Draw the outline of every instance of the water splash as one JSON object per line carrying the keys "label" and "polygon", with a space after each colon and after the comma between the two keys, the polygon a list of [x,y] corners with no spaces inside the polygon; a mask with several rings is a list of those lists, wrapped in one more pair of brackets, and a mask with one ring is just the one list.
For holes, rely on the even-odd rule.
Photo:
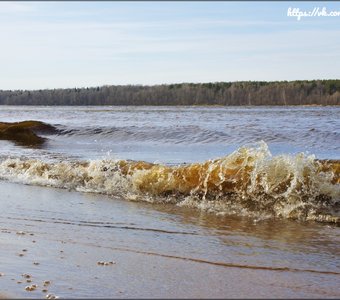
{"label": "water splash", "polygon": [[267,217],[275,217],[332,222],[340,224],[340,161],[322,161],[315,159],[315,155],[306,155],[302,153],[295,155],[284,155],[272,156],[266,143],[262,142],[257,145],[250,147],[242,147],[236,151],[224,157],[204,162],[185,165],[171,166],[150,163],[142,161],[110,160],[77,161],[71,162],[46,162],[39,160],[14,158],[6,159],[0,162],[0,178],[21,183],[70,189],[85,192],[89,192],[120,196],[129,200],[162,203],[171,203],[183,206],[188,206],[220,214],[234,214]]}

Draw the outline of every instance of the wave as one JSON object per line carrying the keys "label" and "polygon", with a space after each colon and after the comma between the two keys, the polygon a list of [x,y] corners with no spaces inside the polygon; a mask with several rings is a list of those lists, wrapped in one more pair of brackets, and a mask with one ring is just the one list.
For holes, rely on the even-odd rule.
{"label": "wave", "polygon": [[244,215],[260,218],[274,217],[340,223],[340,161],[318,160],[314,156],[301,153],[297,155],[284,155],[272,156],[266,143],[262,142],[252,147],[242,147],[229,155],[201,163],[186,164],[175,166],[170,166],[140,161],[118,160],[103,160],[62,162],[46,162],[36,159],[8,158],[0,161],[0,178],[21,183],[70,189],[83,192],[88,192],[119,196],[132,201],[145,201],[153,203],[168,203],[200,209],[219,214],[233,214]]}
{"label": "wave", "polygon": [[134,141],[165,142],[179,144],[191,142],[192,143],[209,143],[213,141],[219,140],[220,142],[225,141],[230,138],[228,134],[221,132],[207,129],[203,129],[198,126],[183,126],[180,128],[174,128],[170,131],[167,127],[155,127],[151,126],[147,127],[128,126],[120,127],[95,127],[91,126],[75,127],[74,128],[59,124],[52,125],[40,121],[30,120],[25,121],[11,123],[0,122],[0,139],[12,141],[21,146],[34,146],[41,145],[54,135],[65,137],[86,139],[95,138],[100,138],[117,141]]}
{"label": "wave", "polygon": [[271,143],[276,143],[300,145],[308,145],[311,149],[326,144],[330,149],[339,150],[339,143],[329,142],[340,139],[340,133],[328,128],[324,129],[311,127],[310,125],[304,124],[304,128],[289,128],[289,130],[282,129],[278,132],[276,128],[273,128],[269,125],[264,127],[262,123],[258,122],[259,123],[243,124],[241,131],[239,124],[235,125],[225,124],[217,128],[210,127],[208,124],[198,125],[181,124],[179,125],[175,123],[170,126],[170,124],[156,126],[143,124],[143,126],[138,126],[125,124],[121,126],[94,126],[92,125],[78,126],[54,125],[58,128],[58,135],[70,138],[87,140],[92,138],[109,141],[122,142],[144,142],[182,144],[209,144],[213,143],[228,144],[236,144],[241,145],[253,141],[264,140]]}
{"label": "wave", "polygon": [[[58,134],[64,137],[85,139],[96,138],[111,140],[118,142],[123,142],[130,141],[134,142],[139,141],[158,142],[176,144],[207,144],[219,142],[220,143],[244,144],[251,140],[258,140],[263,139],[272,143],[295,143],[299,145],[307,143],[313,146],[319,145],[330,140],[338,140],[340,136],[339,132],[331,132],[318,130],[314,129],[313,134],[308,130],[301,132],[297,130],[294,132],[284,132],[278,133],[268,128],[264,129],[256,126],[242,126],[242,134],[236,135],[233,133],[235,129],[239,130],[237,126],[232,126],[228,128],[222,128],[218,130],[211,128],[203,128],[199,126],[187,125],[182,125],[178,127],[172,127],[169,131],[169,127],[153,126],[145,126],[141,127],[133,126],[109,127],[99,127],[87,126],[76,128],[72,128],[62,125],[56,125],[58,128]],[[329,146],[336,151],[340,148],[336,143]]]}
{"label": "wave", "polygon": [[13,141],[19,145],[27,146],[31,146],[40,145],[44,143],[46,139],[38,135],[38,133],[54,133],[58,130],[53,126],[44,122],[29,120],[28,121],[16,122],[11,123],[5,122],[0,122],[0,139]]}
{"label": "wave", "polygon": [[20,122],[10,123],[0,122],[0,139],[12,141],[20,146],[33,147],[43,146],[49,140],[55,141],[60,138],[64,141],[68,139],[80,141],[88,143],[94,140],[107,143],[129,143],[148,142],[160,144],[179,144],[183,145],[194,144],[204,145],[213,144],[241,145],[245,143],[263,140],[272,143],[291,144],[289,145],[300,146],[316,149],[323,145],[327,145],[328,149],[334,151],[340,150],[338,143],[330,142],[336,140],[340,137],[339,133],[335,131],[325,130],[307,126],[305,130],[299,130],[291,129],[288,131],[276,132],[269,126],[264,128],[256,124],[249,124],[242,126],[242,130],[239,134],[234,134],[235,130],[239,131],[239,125],[229,125],[218,129],[214,128],[208,128],[195,125],[184,124],[171,126],[138,126],[131,125],[115,126],[96,126],[90,125],[74,126],[59,124],[49,124],[39,121],[28,120]]}
{"label": "wave", "polygon": [[97,127],[87,126],[76,128],[71,128],[59,125],[58,128],[59,129],[58,134],[66,137],[77,138],[90,138],[94,137],[97,138],[110,139],[116,141],[131,141],[135,142],[138,141],[161,142],[181,144],[192,143],[199,143],[206,144],[218,140],[222,142],[226,141],[229,137],[230,140],[230,135],[220,131],[205,129],[197,126],[188,125],[170,129],[168,127],[154,126],[146,126],[140,127],[134,126],[112,127]]}

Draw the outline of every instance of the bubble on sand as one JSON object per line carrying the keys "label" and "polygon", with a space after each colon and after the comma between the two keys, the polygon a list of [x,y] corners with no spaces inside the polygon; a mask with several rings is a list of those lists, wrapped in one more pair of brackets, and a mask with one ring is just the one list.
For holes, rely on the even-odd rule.
{"label": "bubble on sand", "polygon": [[45,280],[43,283],[44,286],[47,286],[51,284],[51,281],[49,280]]}
{"label": "bubble on sand", "polygon": [[26,286],[25,289],[27,291],[34,291],[38,286],[36,284],[32,284],[34,285]]}
{"label": "bubble on sand", "polygon": [[59,299],[59,296],[57,296],[53,294],[48,294],[44,297],[47,299]]}
{"label": "bubble on sand", "polygon": [[106,262],[104,261],[98,261],[97,264],[98,265],[106,266],[115,264],[115,262],[113,261]]}

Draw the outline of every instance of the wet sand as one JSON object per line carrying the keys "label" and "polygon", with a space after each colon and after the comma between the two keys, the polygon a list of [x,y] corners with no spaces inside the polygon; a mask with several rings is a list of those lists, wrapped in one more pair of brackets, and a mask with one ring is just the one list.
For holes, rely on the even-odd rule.
{"label": "wet sand", "polygon": [[58,189],[22,185],[0,181],[0,262],[0,282],[2,297],[27,298],[44,298],[50,294],[65,298],[278,298],[339,298],[340,271],[339,260],[339,228],[311,223],[283,221],[276,227],[267,222],[257,223],[249,219],[216,217],[182,208],[129,202],[100,195],[86,194]]}

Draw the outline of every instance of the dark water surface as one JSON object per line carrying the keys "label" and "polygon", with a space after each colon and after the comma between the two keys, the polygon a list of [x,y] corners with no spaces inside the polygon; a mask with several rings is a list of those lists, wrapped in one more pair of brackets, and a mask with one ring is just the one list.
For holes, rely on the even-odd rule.
{"label": "dark water surface", "polygon": [[64,107],[0,106],[0,122],[13,122],[28,120],[39,120],[55,126],[62,131],[58,135],[48,135],[49,140],[41,150],[18,149],[1,140],[1,154],[45,155],[58,156],[62,154],[84,158],[101,158],[109,156],[115,158],[124,159],[145,160],[150,162],[175,163],[202,161],[226,155],[242,146],[263,140],[269,147],[272,154],[305,152],[311,154],[315,154],[318,158],[333,159],[339,159],[340,141],[339,123],[340,115],[340,107],[144,107]]}

